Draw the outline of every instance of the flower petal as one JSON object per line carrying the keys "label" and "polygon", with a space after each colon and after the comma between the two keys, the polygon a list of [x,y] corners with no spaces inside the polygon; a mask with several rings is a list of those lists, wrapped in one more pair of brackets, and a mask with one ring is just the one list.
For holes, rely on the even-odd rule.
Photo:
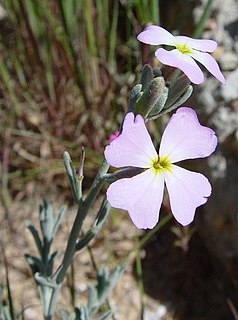
{"label": "flower petal", "polygon": [[176,43],[183,44],[187,44],[189,48],[205,52],[212,52],[217,48],[217,44],[214,40],[202,39],[195,39],[185,36],[175,36],[175,39]]}
{"label": "flower petal", "polygon": [[205,126],[201,126],[199,122],[195,111],[190,108],[184,107],[180,107],[175,114],[173,114],[164,131],[161,141],[159,153],[159,157],[168,157],[171,163],[172,163],[187,159],[202,158],[209,156],[215,150],[217,143],[217,138],[213,130]]}
{"label": "flower petal", "polygon": [[119,132],[117,129],[115,132],[110,134],[108,138],[109,142],[111,142],[119,136]]}
{"label": "flower petal", "polygon": [[122,209],[127,210],[132,220],[136,227],[142,229],[153,228],[158,221],[159,217],[159,212],[161,205],[163,196],[164,186],[164,178],[163,174],[154,174],[153,169],[149,169],[144,172],[132,178],[128,178],[119,180],[115,182],[110,185],[107,191],[107,198],[112,207],[118,208]]}
{"label": "flower petal", "polygon": [[191,57],[192,57],[198,61],[206,67],[208,71],[222,83],[225,84],[225,79],[220,69],[218,64],[214,58],[209,54],[205,52],[192,51],[194,52],[191,55],[190,53]]}
{"label": "flower petal", "polygon": [[149,168],[151,164],[151,160],[156,159],[157,153],[153,145],[152,141],[148,132],[145,125],[143,118],[138,114],[135,119],[135,115],[131,112],[126,115],[124,120],[122,133],[108,145],[105,149],[104,154],[106,159],[109,164],[115,167],[133,166],[143,168]]}
{"label": "flower petal", "polygon": [[196,208],[207,202],[207,197],[209,197],[211,193],[211,185],[206,177],[199,173],[189,171],[179,167],[175,165],[172,165],[171,172],[165,172],[165,182],[168,190],[170,202],[171,210],[176,220],[184,226],[192,222],[194,218]]}
{"label": "flower petal", "polygon": [[154,45],[162,45],[162,44],[166,45],[170,45],[174,46],[174,36],[166,30],[161,27],[153,25],[152,25],[148,27],[137,36],[137,39],[142,42],[147,44]]}
{"label": "flower petal", "polygon": [[166,50],[162,48],[160,48],[156,50],[155,55],[160,62],[166,65],[167,65],[178,68],[184,72],[190,80],[192,82],[196,84],[200,84],[204,81],[204,77],[202,72],[201,70],[194,60],[187,54],[183,54],[176,49],[169,51]]}

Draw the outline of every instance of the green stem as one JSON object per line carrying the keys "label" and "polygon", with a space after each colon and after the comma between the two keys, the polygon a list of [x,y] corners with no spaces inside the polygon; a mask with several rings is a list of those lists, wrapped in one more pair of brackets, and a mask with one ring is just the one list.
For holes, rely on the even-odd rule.
{"label": "green stem", "polygon": [[138,238],[136,238],[136,246],[135,244],[136,252],[136,267],[137,279],[139,288],[140,300],[140,304],[141,308],[140,313],[140,319],[143,320],[144,310],[144,287],[143,282],[142,267],[140,253],[140,243]]}
{"label": "green stem", "polygon": [[67,245],[62,262],[55,273],[52,278],[56,283],[56,287],[51,289],[51,294],[49,300],[48,298],[49,303],[47,307],[47,314],[45,314],[45,319],[50,320],[53,315],[55,310],[57,297],[63,281],[66,275],[68,269],[72,262],[74,255],[76,252],[76,245],[78,237],[84,221],[94,201],[104,182],[104,176],[107,172],[109,168],[109,165],[104,158],[104,160],[101,165],[90,189],[85,199],[86,200],[80,200],[75,220],[70,233]]}
{"label": "green stem", "polygon": [[63,259],[61,264],[54,276],[58,285],[62,283],[68,268],[72,261],[75,251],[75,247],[79,233],[82,227],[85,218],[94,201],[104,182],[103,176],[107,172],[109,168],[109,164],[104,160],[100,167],[91,187],[85,199],[80,201],[78,208],[77,214],[72,228],[70,233],[69,238]]}
{"label": "green stem", "polygon": [[155,233],[170,221],[172,217],[172,214],[168,214],[162,218],[164,219],[159,220],[161,221],[155,226],[155,228],[148,231],[139,241],[139,246],[142,247]]}
{"label": "green stem", "polygon": [[90,189],[83,203],[83,210],[87,211],[88,210],[89,210],[94,201],[104,182],[104,176],[107,172],[110,166],[106,161],[105,159],[104,159],[100,167],[96,176]]}

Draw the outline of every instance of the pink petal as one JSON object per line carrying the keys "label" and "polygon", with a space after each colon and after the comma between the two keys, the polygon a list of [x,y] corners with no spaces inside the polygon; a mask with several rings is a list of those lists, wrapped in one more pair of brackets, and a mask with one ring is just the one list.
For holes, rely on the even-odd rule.
{"label": "pink petal", "polygon": [[207,178],[201,174],[194,172],[189,171],[179,167],[175,165],[172,165],[171,172],[165,172],[165,181],[168,191],[170,200],[171,210],[176,220],[184,226],[192,222],[194,218],[196,208],[207,202],[207,197],[209,197],[211,193],[211,186]]}
{"label": "pink petal", "polygon": [[152,25],[148,27],[137,36],[137,39],[142,42],[147,44],[154,45],[162,45],[162,44],[166,45],[170,45],[174,46],[175,44],[174,40],[174,36],[166,30],[161,27],[153,25]]}
{"label": "pink petal", "polygon": [[151,164],[151,160],[156,159],[157,153],[153,145],[152,141],[148,132],[145,126],[143,118],[138,114],[135,119],[134,113],[130,112],[125,117],[123,125],[123,130],[121,134],[108,145],[105,149],[104,154],[106,159],[109,164],[115,167],[120,167],[131,166],[145,168],[149,168]]}
{"label": "pink petal", "polygon": [[187,54],[183,54],[176,49],[169,51],[166,50],[162,48],[160,48],[156,50],[155,55],[160,62],[166,65],[167,65],[178,68],[184,72],[190,80],[192,82],[196,84],[200,84],[204,81],[204,77],[202,72],[201,70],[194,60]]}
{"label": "pink petal", "polygon": [[163,196],[164,184],[164,178],[163,174],[154,174],[153,169],[149,169],[144,172],[132,178],[118,180],[110,185],[107,191],[107,198],[112,207],[118,208],[122,209],[127,210],[133,222],[137,228],[142,229],[153,228],[158,221],[159,217],[159,212],[161,205]]}
{"label": "pink petal", "polygon": [[189,48],[205,52],[212,52],[217,48],[217,44],[215,41],[206,39],[194,39],[189,37],[183,36],[176,36],[175,39],[176,43],[183,44],[187,44]]}
{"label": "pink petal", "polygon": [[119,136],[119,132],[117,129],[114,133],[110,134],[108,138],[109,142],[111,142]]}
{"label": "pink petal", "polygon": [[225,84],[225,82],[226,82],[224,77],[222,74],[217,62],[216,61],[210,54],[203,52],[194,51],[191,55],[190,53],[191,56],[205,66],[210,73],[215,77],[222,83]]}
{"label": "pink petal", "polygon": [[204,126],[201,126],[199,122],[195,111],[190,108],[184,107],[180,107],[177,111],[171,118],[164,131],[161,141],[159,153],[159,157],[168,157],[172,163],[187,159],[202,158],[209,156],[215,150],[217,143],[217,138],[213,130]]}

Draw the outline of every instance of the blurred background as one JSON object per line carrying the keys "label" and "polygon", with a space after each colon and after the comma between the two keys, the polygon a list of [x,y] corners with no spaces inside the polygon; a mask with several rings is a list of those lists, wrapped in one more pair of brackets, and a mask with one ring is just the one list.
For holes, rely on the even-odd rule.
{"label": "blurred background", "polygon": [[[207,205],[198,210],[196,221],[190,228],[182,228],[173,221],[168,223],[141,248],[142,276],[138,271],[132,257],[127,271],[111,298],[118,319],[140,319],[143,312],[145,320],[162,319],[200,320],[238,319],[238,231],[237,224],[238,202],[238,7],[238,0],[114,0],[1,0],[0,5],[0,112],[1,196],[0,219],[1,246],[0,263],[1,301],[9,305],[9,297],[7,288],[11,287],[12,300],[20,319],[41,319],[39,302],[32,278],[23,256],[26,251],[32,251],[32,240],[25,228],[25,221],[29,219],[37,223],[39,205],[43,198],[52,202],[56,208],[66,202],[70,209],[55,246],[63,250],[75,210],[62,160],[62,154],[67,149],[77,168],[82,145],[86,150],[84,188],[89,186],[102,160],[103,150],[108,141],[108,136],[117,129],[127,108],[128,94],[139,78],[142,64],[145,60],[154,66],[159,66],[153,55],[154,48],[150,51],[135,39],[147,24],[157,24],[176,34],[213,39],[218,42],[218,47],[214,54],[227,80],[225,87],[208,75],[204,84],[194,89],[194,93],[186,105],[195,108],[203,124],[213,127],[217,133],[220,143],[216,153],[210,158],[187,166],[205,173],[213,185],[213,194]],[[105,229],[94,244],[94,253],[98,262],[113,265],[135,247],[135,238],[145,234],[136,230],[125,213],[113,210]],[[74,269],[80,264],[82,276],[72,271],[65,286],[63,303],[70,309],[87,295],[84,280],[95,276],[87,251],[81,257],[75,260]],[[149,125],[154,140],[158,141],[163,123],[159,120]],[[143,304],[137,289],[142,284],[144,289]],[[168,202],[164,202],[162,217],[169,212]],[[6,264],[9,275],[10,286],[6,279]]]}

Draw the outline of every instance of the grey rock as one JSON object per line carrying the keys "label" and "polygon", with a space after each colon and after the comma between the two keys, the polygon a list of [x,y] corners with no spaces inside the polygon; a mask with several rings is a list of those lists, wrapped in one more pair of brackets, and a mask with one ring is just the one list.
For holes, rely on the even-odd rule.
{"label": "grey rock", "polygon": [[230,101],[238,99],[238,68],[227,75],[226,80],[226,85],[222,86],[221,89],[221,94],[224,101],[229,103]]}
{"label": "grey rock", "polygon": [[[220,64],[222,72],[225,71],[226,84],[222,85],[214,78],[209,76],[205,81],[195,92],[201,118],[207,120],[206,125],[213,127],[219,139],[218,149],[208,160],[207,176],[211,182],[213,191],[207,203],[203,208],[203,213],[198,215],[197,220],[199,232],[212,254],[221,261],[226,268],[233,258],[238,258],[238,223],[237,219],[238,209],[238,111],[235,103],[238,99],[238,0],[217,0],[213,2],[213,9],[212,27],[204,33],[204,37],[216,40],[218,43],[218,48],[215,52],[214,56]],[[198,21],[208,0],[201,0],[201,5],[195,11],[195,19]]]}
{"label": "grey rock", "polygon": [[237,53],[231,52],[228,51],[219,58],[219,62],[222,70],[226,71],[233,70],[237,67],[238,63],[238,57]]}

